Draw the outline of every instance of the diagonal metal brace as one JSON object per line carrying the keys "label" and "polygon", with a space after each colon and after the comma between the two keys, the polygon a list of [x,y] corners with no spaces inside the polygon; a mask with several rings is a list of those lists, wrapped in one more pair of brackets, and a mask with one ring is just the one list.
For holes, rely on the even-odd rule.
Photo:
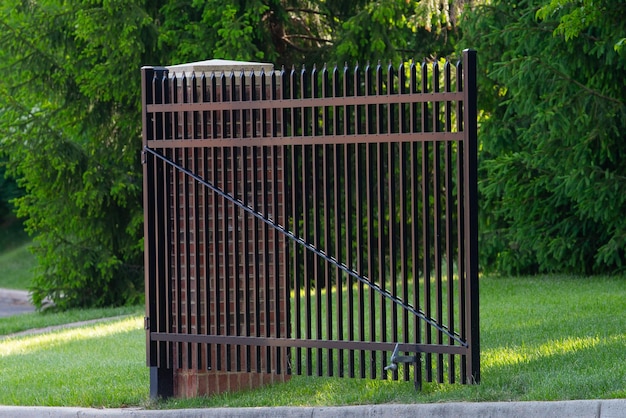
{"label": "diagonal metal brace", "polygon": [[143,152],[151,154],[157,158],[188,176],[194,179],[217,194],[266,224],[300,245],[336,267],[353,278],[366,285],[374,291],[411,313],[444,334],[457,343],[462,347],[468,347],[468,343],[461,338],[458,334],[447,329],[445,325],[440,324],[435,320],[426,315],[423,311],[413,306],[398,298],[343,263],[293,233],[277,223],[272,219],[263,214],[258,212],[247,204],[214,185],[186,168],[169,159],[155,150],[149,147],[144,145]]}

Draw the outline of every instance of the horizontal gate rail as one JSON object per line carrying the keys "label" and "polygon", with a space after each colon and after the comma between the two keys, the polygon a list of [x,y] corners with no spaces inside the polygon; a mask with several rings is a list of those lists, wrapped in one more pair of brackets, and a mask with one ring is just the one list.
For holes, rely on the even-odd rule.
{"label": "horizontal gate rail", "polygon": [[151,341],[179,342],[210,343],[272,347],[305,348],[320,348],[350,350],[392,351],[397,347],[402,352],[448,354],[462,355],[467,354],[467,347],[443,345],[415,343],[404,343],[365,341],[327,340],[285,338],[267,338],[236,336],[159,333],[151,333]]}

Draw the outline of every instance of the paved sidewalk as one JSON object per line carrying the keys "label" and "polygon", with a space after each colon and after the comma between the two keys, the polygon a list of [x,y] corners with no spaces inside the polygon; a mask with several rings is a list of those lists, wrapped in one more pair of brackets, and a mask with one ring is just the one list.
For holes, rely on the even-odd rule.
{"label": "paved sidewalk", "polygon": [[393,404],[337,407],[287,407],[265,408],[219,408],[168,410],[116,409],[21,407],[0,406],[0,417],[29,418],[49,417],[53,418],[78,417],[82,418],[123,417],[147,418],[156,417],[191,418],[245,418],[268,417],[301,418],[409,418],[420,417],[443,418],[515,418],[519,417],[530,418],[626,418],[626,399],[619,400],[589,400],[546,402],[521,402],[449,403],[402,405]]}

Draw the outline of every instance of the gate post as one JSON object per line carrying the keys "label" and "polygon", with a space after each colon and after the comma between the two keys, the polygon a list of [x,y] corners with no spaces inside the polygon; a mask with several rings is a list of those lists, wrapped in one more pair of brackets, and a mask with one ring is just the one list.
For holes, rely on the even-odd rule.
{"label": "gate post", "polygon": [[161,80],[168,70],[163,67],[142,67],[142,143],[144,232],[145,306],[146,316],[144,326],[146,333],[146,359],[147,365],[150,369],[150,398],[167,397],[173,396],[173,379],[172,370],[166,367],[169,362],[167,350],[162,342],[153,341],[150,333],[164,331],[167,316],[163,308],[167,306],[167,300],[165,294],[162,290],[165,286],[163,282],[165,265],[163,258],[165,243],[158,238],[163,235],[163,231],[159,229],[159,220],[163,212],[163,196],[157,185],[158,174],[162,169],[158,169],[153,157],[148,155],[145,151],[149,139],[154,139],[155,131],[162,127],[156,125],[147,111],[147,106],[153,104],[161,95],[161,84],[154,80]]}
{"label": "gate post", "polygon": [[466,293],[470,297],[466,307],[466,335],[469,351],[466,366],[466,375],[470,383],[480,383],[480,355],[479,322],[478,237],[478,189],[477,158],[478,151],[477,128],[477,51],[469,49],[463,50],[464,92],[464,131],[465,135],[464,164],[465,191],[464,200],[466,221],[465,241],[466,275],[465,279]]}

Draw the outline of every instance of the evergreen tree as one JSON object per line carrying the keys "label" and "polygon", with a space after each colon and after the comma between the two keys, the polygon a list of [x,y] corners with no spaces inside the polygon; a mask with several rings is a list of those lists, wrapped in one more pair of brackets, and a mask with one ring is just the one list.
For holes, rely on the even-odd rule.
{"label": "evergreen tree", "polygon": [[495,0],[468,13],[462,26],[465,36],[463,43],[478,48],[482,73],[479,82],[479,107],[484,111],[480,126],[481,153],[482,231],[481,240],[482,266],[504,271],[524,273],[558,271],[581,273],[608,272],[623,268],[626,261],[626,192],[626,144],[623,139],[626,131],[626,49],[620,48],[626,31],[626,2],[607,0],[582,1],[530,0],[513,1]]}
{"label": "evergreen tree", "polygon": [[35,235],[39,269],[31,290],[37,306],[49,296],[60,309],[78,306],[100,306],[136,302],[143,293],[143,263],[140,148],[141,138],[140,70],[142,65],[164,65],[214,58],[263,61],[289,66],[333,60],[367,60],[418,57],[438,51],[453,51],[448,46],[455,34],[454,22],[466,0],[407,2],[403,0],[370,1],[362,0],[321,1],[269,0],[208,1],[182,0],[76,0],[2,0],[0,10],[0,151],[8,160],[7,169],[26,193],[16,200],[19,215],[25,219],[28,230]]}

